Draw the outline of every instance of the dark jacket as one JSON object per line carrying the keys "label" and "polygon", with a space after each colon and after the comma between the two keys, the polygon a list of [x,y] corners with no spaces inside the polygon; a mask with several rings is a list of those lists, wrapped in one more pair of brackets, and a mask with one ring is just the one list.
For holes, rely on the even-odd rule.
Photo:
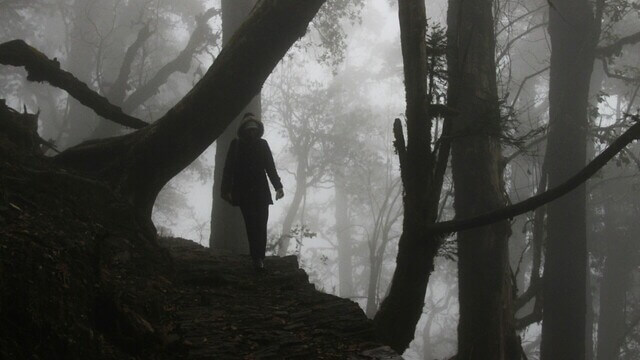
{"label": "dark jacket", "polygon": [[[244,122],[239,129],[239,138],[233,140],[228,151],[224,167],[221,188],[223,199],[227,193],[231,193],[233,205],[256,205],[273,204],[271,193],[267,181],[267,175],[276,190],[281,189],[282,184],[276,170],[272,154],[267,141],[261,138],[253,139],[246,138],[242,133]],[[257,121],[260,125],[262,134],[263,129],[261,122]]]}

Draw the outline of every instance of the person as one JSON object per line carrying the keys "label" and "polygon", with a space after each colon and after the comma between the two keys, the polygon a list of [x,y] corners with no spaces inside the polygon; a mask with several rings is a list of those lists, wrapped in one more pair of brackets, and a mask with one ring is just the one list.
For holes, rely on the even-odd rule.
{"label": "person", "polygon": [[253,264],[255,269],[259,271],[263,271],[267,237],[267,226],[269,205],[273,204],[272,198],[267,179],[267,175],[276,192],[276,201],[284,196],[283,186],[276,170],[272,154],[267,141],[261,138],[264,133],[264,124],[251,113],[245,113],[237,132],[237,138],[232,141],[228,150],[223,172],[221,188],[222,198],[235,206],[239,206],[244,219]]}

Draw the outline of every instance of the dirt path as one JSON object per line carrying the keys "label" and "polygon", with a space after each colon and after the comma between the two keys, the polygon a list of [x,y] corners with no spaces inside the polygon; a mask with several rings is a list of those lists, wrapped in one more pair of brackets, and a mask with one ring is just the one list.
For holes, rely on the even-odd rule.
{"label": "dirt path", "polygon": [[389,349],[373,341],[372,325],[357,304],[351,301],[317,291],[308,281],[308,275],[298,267],[296,257],[267,258],[265,263],[268,271],[258,274],[253,271],[248,257],[216,255],[207,249],[190,241],[179,239],[164,239],[161,244],[170,250],[175,262],[177,292],[173,301],[176,331],[185,339],[187,351],[184,355],[190,359],[402,359]]}

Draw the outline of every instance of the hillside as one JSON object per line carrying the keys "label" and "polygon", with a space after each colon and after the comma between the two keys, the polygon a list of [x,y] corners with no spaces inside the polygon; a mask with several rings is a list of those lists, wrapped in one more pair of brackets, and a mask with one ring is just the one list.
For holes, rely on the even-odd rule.
{"label": "hillside", "polygon": [[0,109],[0,271],[0,359],[164,359],[177,358],[200,359],[392,359],[400,357],[374,341],[371,323],[355,303],[316,291],[294,257],[267,259],[268,272],[262,274],[253,273],[246,257],[218,255],[190,241],[181,239],[158,239],[150,221],[138,217],[127,202],[119,198],[103,184],[56,167],[39,154],[40,139],[33,135],[32,117],[12,111],[1,103]]}

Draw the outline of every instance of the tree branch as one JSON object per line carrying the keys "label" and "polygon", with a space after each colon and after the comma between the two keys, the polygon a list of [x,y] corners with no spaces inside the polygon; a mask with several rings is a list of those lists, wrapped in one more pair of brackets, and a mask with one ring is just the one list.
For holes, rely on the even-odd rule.
{"label": "tree branch", "polygon": [[538,145],[547,139],[547,135],[545,134],[544,134],[525,145],[521,148],[515,151],[511,154],[507,156],[502,160],[503,166],[505,166],[515,159],[516,158],[525,153],[530,149]]}
{"label": "tree branch", "polygon": [[547,22],[543,22],[535,25],[528,28],[520,34],[515,37],[508,42],[504,47],[500,53],[496,56],[496,63],[499,63],[503,57],[507,55],[512,45],[519,40],[532,32],[537,29],[548,25],[548,23]]}
{"label": "tree branch", "polygon": [[634,120],[639,121],[622,134],[584,168],[575,175],[562,184],[541,194],[532,197],[516,204],[498,209],[488,213],[467,219],[447,221],[438,223],[428,226],[428,231],[435,234],[451,233],[483,226],[514,217],[527,212],[552,201],[566,194],[586,181],[605,165],[611,159],[621,151],[629,144],[635,140],[640,139],[640,117],[635,116]]}
{"label": "tree branch", "polygon": [[629,45],[635,44],[640,42],[640,31],[621,38],[614,42],[614,43],[596,48],[596,56],[601,57],[608,57],[620,54],[624,46]]}
{"label": "tree branch", "polygon": [[548,66],[535,72],[525,77],[522,81],[512,101],[511,106],[513,108],[515,108],[516,103],[523,89],[526,82],[540,74],[550,69],[550,66]]}
{"label": "tree branch", "polygon": [[542,321],[542,309],[540,308],[535,308],[531,313],[527,315],[522,318],[516,319],[516,324],[515,326],[517,330],[522,330],[528,326],[534,323],[536,323]]}
{"label": "tree branch", "polygon": [[212,8],[196,18],[196,27],[192,33],[186,46],[173,60],[166,64],[148,81],[143,85],[134,91],[123,103],[123,109],[127,112],[132,112],[138,107],[154,95],[161,86],[165,84],[170,75],[179,71],[184,73],[188,72],[191,66],[191,62],[197,50],[206,39],[209,29],[207,22],[214,16],[219,13],[218,9]]}
{"label": "tree branch", "polygon": [[123,113],[120,108],[112,104],[104,97],[92,90],[84,83],[77,79],[70,73],[60,69],[60,65],[56,58],[50,59],[21,40],[13,40],[0,45],[0,64],[26,68],[28,75],[26,80],[40,82],[45,81],[56,87],[60,88],[66,91],[84,105],[92,109],[100,116],[124,126],[136,129],[141,129],[149,124],[141,120]]}
{"label": "tree branch", "polygon": [[640,83],[640,77],[630,77],[616,73],[611,72],[609,68],[607,59],[602,57],[601,61],[603,66],[604,73],[608,76],[607,77],[620,80],[631,84]]}
{"label": "tree branch", "polygon": [[547,3],[532,10],[530,10],[519,16],[515,18],[510,20],[509,22],[496,32],[495,36],[497,37],[498,36],[504,31],[510,27],[524,18],[538,11],[547,7]]}
{"label": "tree branch", "polygon": [[143,46],[147,39],[151,36],[152,32],[150,30],[149,25],[147,22],[139,32],[135,41],[128,47],[123,60],[118,77],[115,81],[108,93],[108,98],[116,104],[121,104],[125,97],[132,65],[138,50]]}

